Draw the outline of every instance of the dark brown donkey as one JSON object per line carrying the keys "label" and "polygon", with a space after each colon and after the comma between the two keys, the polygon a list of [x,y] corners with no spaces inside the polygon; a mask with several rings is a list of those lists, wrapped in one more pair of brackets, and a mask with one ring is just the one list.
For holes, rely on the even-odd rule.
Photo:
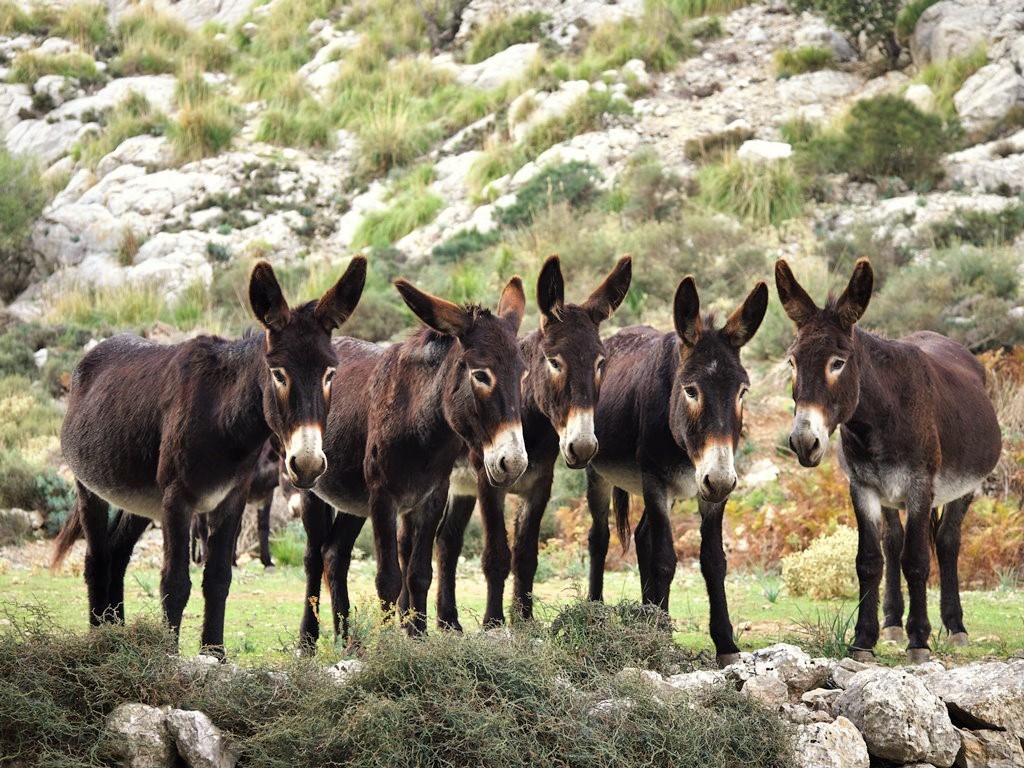
{"label": "dark brown donkey", "polygon": [[[516,336],[526,304],[521,281],[517,276],[504,289],[495,314],[478,306],[462,307],[421,292],[403,279],[395,283],[406,304],[427,327],[400,344],[385,348],[352,339],[340,338],[335,345],[342,362],[337,371],[324,446],[330,466],[311,491],[303,494],[302,515],[308,538],[305,560],[307,589],[300,641],[302,649],[311,650],[319,634],[317,615],[321,578],[326,567],[336,634],[347,637],[349,604],[346,581],[354,542],[367,516],[373,521],[377,561],[377,592],[386,610],[396,603],[411,633],[424,631],[434,537],[448,494],[449,480],[455,460],[467,444],[479,457],[490,483],[506,486],[518,479],[527,466],[520,414],[520,387],[525,371]],[[396,519],[402,527],[396,536]]]}
{"label": "dark brown donkey", "polygon": [[[160,589],[165,619],[176,632],[191,589],[189,573],[189,530],[193,514],[207,514],[210,523],[209,552],[202,583],[205,605],[202,647],[222,654],[225,602],[231,579],[231,554],[238,517],[245,503],[256,461],[272,431],[285,447],[285,463],[292,483],[309,488],[327,467],[321,444],[337,357],[330,343],[331,332],[345,321],[356,306],[365,281],[366,261],[356,256],[338,282],[321,299],[290,309],[270,265],[260,261],[253,270],[248,291],[252,310],[266,331],[235,341],[206,336],[165,347],[128,334],[107,339],[86,355],[75,369],[61,435],[63,453],[76,478],[77,504],[57,539],[55,562],[59,562],[82,532],[88,541],[84,573],[89,595],[89,621],[123,620],[123,578],[135,542],[152,519],[162,521],[165,554]],[[108,528],[108,503],[133,514],[119,515],[114,526]]]}
{"label": "dark brown donkey", "polygon": [[[503,623],[503,588],[511,567],[515,573],[513,609],[521,616],[531,618],[533,580],[536,571],[540,523],[550,496],[554,467],[560,452],[568,467],[581,470],[599,449],[594,430],[594,414],[605,364],[605,353],[599,332],[600,323],[609,318],[623,300],[631,281],[631,257],[623,256],[602,283],[582,305],[564,303],[564,283],[557,255],[545,261],[537,281],[537,300],[541,315],[541,327],[519,342],[529,372],[523,390],[523,431],[529,463],[525,474],[507,490],[491,485],[484,471],[472,472],[468,465],[453,472],[453,486],[437,539],[439,580],[438,597],[438,624],[460,630],[455,597],[455,574],[467,524],[479,497],[485,541],[481,564],[488,585],[484,625]],[[524,504],[516,519],[514,553],[509,552],[504,515],[505,494],[510,491],[522,497]]]}
{"label": "dark brown donkey", "polygon": [[[884,611],[887,637],[901,639],[903,606],[899,566],[906,579],[910,602],[906,630],[909,660],[917,662],[929,659],[926,584],[930,568],[930,520],[935,522],[935,544],[941,580],[941,617],[953,644],[966,645],[957,571],[961,524],[976,489],[998,462],[1002,438],[994,409],[986,393],[984,369],[963,346],[937,333],[918,332],[897,340],[887,340],[855,326],[868,307],[874,276],[868,259],[858,261],[847,287],[838,299],[830,296],[824,308],[818,308],[782,259],[776,265],[776,283],[783,307],[798,329],[788,358],[793,369],[794,425],[789,444],[804,467],[818,466],[826,451],[830,434],[840,427],[839,462],[848,477],[859,534],[856,564],[860,588],[859,613],[851,653],[869,658],[879,636],[878,596],[883,564],[880,530],[884,517],[886,589]],[[900,506],[908,510],[905,536],[898,512]]]}
{"label": "dark brown donkey", "polygon": [[710,316],[702,317],[694,278],[688,276],[679,283],[674,300],[675,333],[662,334],[649,327],[629,327],[606,340],[608,363],[596,416],[596,433],[602,447],[587,469],[587,497],[592,519],[590,535],[590,599],[602,600],[604,567],[609,541],[609,503],[614,492],[617,529],[625,547],[628,541],[628,494],[642,495],[645,509],[635,532],[643,601],[668,611],[670,586],[677,565],[669,514],[674,500],[697,497],[701,520],[701,567],[710,601],[710,633],[722,666],[738,659],[725,593],[726,560],[722,544],[722,523],[725,501],[737,483],[733,457],[742,430],[743,400],[750,381],[740,359],[740,349],[753,337],[766,314],[768,287],[761,281],[719,330]]}

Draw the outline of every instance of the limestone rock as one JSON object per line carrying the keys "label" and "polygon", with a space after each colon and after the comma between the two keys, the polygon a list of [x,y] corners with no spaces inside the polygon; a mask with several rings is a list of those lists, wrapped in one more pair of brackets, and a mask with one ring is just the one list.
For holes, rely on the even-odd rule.
{"label": "limestone rock", "polygon": [[673,689],[687,693],[700,692],[726,684],[724,673],[718,670],[699,670],[694,672],[672,675],[664,678],[664,683]]}
{"label": "limestone rock", "polygon": [[177,755],[173,742],[166,725],[167,715],[165,710],[139,703],[119,704],[108,717],[106,728],[116,751],[130,768],[173,768]]}
{"label": "limestone rock", "polygon": [[772,676],[758,676],[748,679],[741,689],[742,693],[759,700],[767,706],[774,709],[779,707],[788,700],[789,690],[785,682]]}
{"label": "limestone rock", "polygon": [[1009,662],[984,662],[951,669],[924,677],[923,681],[928,690],[945,702],[954,721],[963,727],[1004,729],[1018,738],[1024,740],[1024,660],[1013,660]]}
{"label": "limestone rock", "polygon": [[227,743],[220,729],[215,726],[206,714],[201,712],[173,709],[167,714],[166,721],[167,730],[174,739],[178,752],[191,768],[234,768],[239,758],[239,750]]}
{"label": "limestone rock", "polygon": [[971,190],[979,190],[1004,194],[1018,194],[1024,190],[1024,130],[999,141],[982,144],[948,155],[944,162],[947,174],[951,181]]}
{"label": "limestone rock", "polygon": [[834,712],[847,718],[860,730],[870,753],[877,757],[899,763],[922,761],[944,768],[951,766],[960,748],[960,740],[943,702],[918,679],[899,669],[871,669],[855,674],[844,692],[834,702]]}
{"label": "limestone rock", "polygon": [[845,62],[858,59],[857,51],[844,36],[837,31],[818,21],[812,16],[813,21],[798,28],[794,34],[794,42],[797,47],[814,47],[827,49],[832,51],[836,59]]}
{"label": "limestone rock", "polygon": [[797,734],[795,751],[799,768],[869,768],[869,754],[864,739],[854,724],[845,717],[839,717],[833,722],[797,726]]}
{"label": "limestone rock", "polygon": [[362,661],[351,659],[340,661],[328,668],[328,673],[336,682],[341,683],[346,681],[351,676],[361,671],[364,665]]}
{"label": "limestone rock", "polygon": [[6,145],[11,152],[16,154],[35,155],[43,165],[47,165],[62,157],[82,135],[83,123],[76,120],[63,120],[53,121],[38,119],[22,120],[12,127],[6,137]]}
{"label": "limestone rock", "polygon": [[992,3],[969,0],[942,0],[924,11],[919,18],[910,41],[911,53],[914,63],[921,67],[931,62],[943,62],[955,57],[966,55],[987,42],[1002,18],[1020,7],[1011,0],[996,0]]}
{"label": "limestone rock", "polygon": [[551,120],[562,118],[590,89],[590,84],[587,80],[563,81],[558,90],[551,93],[529,90],[515,99],[509,107],[509,133],[514,140],[518,141],[525,137],[533,128]]}
{"label": "limestone rock", "polygon": [[1007,115],[1011,109],[1017,106],[1024,106],[1024,78],[1009,61],[1003,61],[984,66],[968,78],[953,98],[958,113],[965,127],[972,129],[995,123]]}
{"label": "limestone rock", "polygon": [[791,157],[793,150],[790,143],[752,139],[744,142],[737,151],[736,156],[741,159],[759,163],[779,161]]}
{"label": "limestone rock", "polygon": [[820,103],[828,103],[852,96],[861,86],[862,80],[854,74],[828,70],[796,75],[779,83],[778,90],[784,102],[796,105],[801,104],[806,105]]}
{"label": "limestone rock", "polygon": [[931,88],[927,85],[923,83],[916,83],[909,86],[904,93],[904,98],[923,112],[930,112],[934,110],[935,106],[935,97]]}
{"label": "limestone rock", "polygon": [[168,113],[174,110],[177,79],[172,75],[146,75],[118,78],[113,80],[95,94],[67,101],[49,114],[47,118],[56,120],[77,119],[81,120],[90,113],[95,114],[109,110],[122,103],[133,93],[144,96],[152,107],[156,110]]}
{"label": "limestone rock", "polygon": [[175,161],[174,149],[164,136],[139,135],[127,138],[111,152],[100,160],[96,167],[97,177],[102,177],[123,165],[133,165],[149,170],[161,170],[171,167]]}
{"label": "limestone rock", "polygon": [[828,661],[824,659],[814,659],[797,647],[783,643],[779,643],[756,651],[748,658],[744,658],[723,670],[730,679],[745,680],[757,676],[772,676],[784,682],[792,696],[800,696],[806,691],[823,686],[828,676],[829,668]]}
{"label": "limestone rock", "polygon": [[963,745],[954,765],[958,768],[1022,768],[1024,764],[1024,749],[1019,738],[1010,733],[988,730],[960,731]]}
{"label": "limestone rock", "polygon": [[536,57],[539,51],[539,43],[522,43],[513,45],[477,64],[466,66],[458,74],[457,79],[460,84],[486,90],[497,88],[524,75]]}

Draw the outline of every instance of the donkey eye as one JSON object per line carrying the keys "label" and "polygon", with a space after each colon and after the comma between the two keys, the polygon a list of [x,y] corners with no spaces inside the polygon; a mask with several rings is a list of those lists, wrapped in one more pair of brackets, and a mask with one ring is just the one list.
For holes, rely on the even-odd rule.
{"label": "donkey eye", "polygon": [[472,371],[472,376],[474,380],[484,386],[490,387],[492,382],[490,375],[486,370],[479,369]]}
{"label": "donkey eye", "polygon": [[287,386],[287,377],[282,368],[271,368],[271,373],[276,383],[281,386]]}
{"label": "donkey eye", "polygon": [[597,361],[596,366],[597,371],[602,374],[605,369],[606,365],[606,358],[600,357]]}
{"label": "donkey eye", "polygon": [[836,373],[842,370],[846,363],[846,360],[840,358],[836,358],[831,361],[830,366],[830,371]]}
{"label": "donkey eye", "polygon": [[698,399],[699,395],[699,390],[693,385],[684,387],[684,392],[687,397],[694,400]]}
{"label": "donkey eye", "polygon": [[328,368],[325,373],[324,378],[324,386],[330,386],[332,382],[335,372],[335,368]]}
{"label": "donkey eye", "polygon": [[788,365],[792,368],[796,368],[795,358],[791,356],[787,359],[787,361]]}
{"label": "donkey eye", "polygon": [[738,397],[741,401],[744,399],[749,390],[746,388],[742,388],[739,392]]}
{"label": "donkey eye", "polygon": [[548,365],[552,368],[553,371],[558,372],[562,371],[562,366],[561,362],[558,358],[552,357],[548,357],[547,360]]}

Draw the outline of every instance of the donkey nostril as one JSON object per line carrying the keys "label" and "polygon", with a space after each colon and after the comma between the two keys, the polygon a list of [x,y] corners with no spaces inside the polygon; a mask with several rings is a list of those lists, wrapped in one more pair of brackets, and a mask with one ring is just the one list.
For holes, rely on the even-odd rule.
{"label": "donkey nostril", "polygon": [[289,458],[288,463],[289,468],[294,477],[299,477],[299,470],[296,457],[293,456]]}
{"label": "donkey nostril", "polygon": [[819,448],[820,444],[820,440],[816,437],[811,447],[811,453],[816,452]]}
{"label": "donkey nostril", "polygon": [[711,482],[710,475],[705,474],[702,481],[703,485],[706,489],[711,489]]}
{"label": "donkey nostril", "polygon": [[732,481],[731,491],[732,490],[734,490],[736,488],[737,484],[737,478],[734,477]]}
{"label": "donkey nostril", "polygon": [[508,471],[507,461],[506,457],[502,457],[499,461],[499,467],[503,473],[507,473]]}

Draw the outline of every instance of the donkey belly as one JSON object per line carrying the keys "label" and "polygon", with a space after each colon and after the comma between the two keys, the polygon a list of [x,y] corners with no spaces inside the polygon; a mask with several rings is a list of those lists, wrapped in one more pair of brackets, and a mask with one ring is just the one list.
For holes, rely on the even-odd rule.
{"label": "donkey belly", "polygon": [[945,473],[940,471],[934,481],[933,490],[935,498],[934,505],[940,506],[960,498],[978,489],[985,480],[985,476],[980,476],[963,473]]}
{"label": "donkey belly", "polygon": [[161,519],[163,493],[155,485],[150,487],[136,487],[104,485],[89,482],[76,474],[77,479],[91,491],[112,505],[130,513],[156,521]]}
{"label": "donkey belly", "polygon": [[[624,463],[612,462],[608,463],[594,462],[595,467],[600,475],[614,486],[622,489],[633,495],[643,496],[643,474],[639,466],[632,462]],[[666,494],[670,500],[683,500],[695,497],[697,493],[696,478],[692,467],[684,467],[663,473],[661,479],[665,487]]]}

